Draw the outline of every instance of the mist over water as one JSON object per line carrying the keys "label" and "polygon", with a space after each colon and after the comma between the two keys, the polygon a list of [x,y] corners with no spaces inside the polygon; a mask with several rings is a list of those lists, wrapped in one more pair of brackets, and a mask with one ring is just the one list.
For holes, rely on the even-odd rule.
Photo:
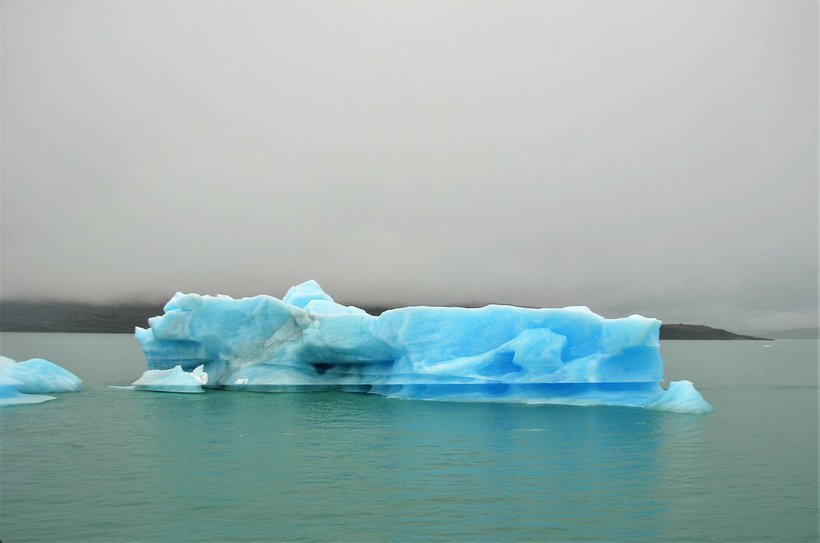
{"label": "mist over water", "polygon": [[610,317],[635,313],[744,331],[814,326],[817,316],[817,4],[810,2],[413,1],[305,2],[4,2],[2,23],[2,297],[102,301],[167,299],[176,291],[245,296],[265,293],[280,297],[289,286],[315,278],[339,301],[374,305],[504,303],[537,306],[586,305]]}

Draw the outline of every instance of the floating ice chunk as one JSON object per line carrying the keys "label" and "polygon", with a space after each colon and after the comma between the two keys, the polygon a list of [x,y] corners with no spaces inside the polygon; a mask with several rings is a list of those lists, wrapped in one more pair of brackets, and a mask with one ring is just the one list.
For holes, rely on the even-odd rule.
{"label": "floating ice chunk", "polygon": [[202,385],[208,384],[208,375],[204,370],[202,364],[190,372],[186,372],[179,366],[166,370],[149,370],[144,373],[141,378],[131,384],[135,390],[184,393],[203,393]]}
{"label": "floating ice chunk", "polygon": [[42,395],[46,393],[72,392],[80,390],[82,381],[78,377],[61,367],[44,359],[35,358],[21,362],[17,362],[7,357],[0,357],[0,405],[10,405],[30,403],[38,403],[54,399],[52,396]]}
{"label": "floating ice chunk", "polygon": [[0,406],[5,406],[25,404],[41,403],[46,401],[56,399],[52,396],[35,394],[28,394],[20,392],[17,387],[23,383],[0,371]]}
{"label": "floating ice chunk", "polygon": [[82,381],[74,374],[55,364],[40,358],[36,358],[12,364],[6,365],[0,370],[22,383],[16,387],[20,392],[32,394],[46,393],[73,392],[81,390]]}
{"label": "floating ice chunk", "polygon": [[209,385],[234,390],[335,390],[358,391],[407,398],[635,406],[643,407],[668,396],[659,385],[664,376],[658,336],[661,321],[636,315],[619,319],[606,319],[583,307],[536,309],[497,305],[476,308],[442,307],[404,307],[373,316],[360,309],[338,304],[313,280],[291,288],[282,300],[263,295],[240,299],[177,293],[165,306],[163,315],[149,319],[149,329],[137,328],[135,336],[145,354],[149,370],[170,370],[178,366],[180,373],[202,365],[209,376]]}
{"label": "floating ice chunk", "polygon": [[665,392],[646,407],[649,409],[660,411],[679,413],[702,414],[711,413],[714,409],[695,388],[692,382],[685,380],[671,382]]}

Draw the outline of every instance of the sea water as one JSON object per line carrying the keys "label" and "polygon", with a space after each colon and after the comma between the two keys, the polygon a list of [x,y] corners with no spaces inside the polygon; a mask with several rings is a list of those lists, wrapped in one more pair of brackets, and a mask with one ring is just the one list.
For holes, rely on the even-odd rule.
{"label": "sea water", "polygon": [[395,541],[418,540],[513,541],[815,541],[817,537],[817,342],[812,340],[746,341],[662,341],[667,380],[692,379],[717,411],[710,415],[681,415],[618,407],[583,407],[395,400],[372,395],[337,393],[263,393],[210,391],[199,395],[176,395],[109,388],[133,382],[146,367],[134,339],[126,335],[5,333],[0,336],[1,353],[16,359],[42,357],[61,364],[84,380],[84,390],[39,405],[4,408],[0,413],[0,539],[6,543],[18,541]]}

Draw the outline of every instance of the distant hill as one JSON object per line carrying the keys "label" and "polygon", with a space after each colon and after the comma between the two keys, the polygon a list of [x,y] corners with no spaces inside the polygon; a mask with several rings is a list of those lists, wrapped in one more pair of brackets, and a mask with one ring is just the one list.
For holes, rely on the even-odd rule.
{"label": "distant hill", "polygon": [[[132,333],[135,326],[146,327],[149,318],[163,313],[164,302],[148,303],[125,303],[106,305],[96,305],[77,302],[41,302],[5,301],[0,303],[0,331],[17,332],[70,332],[103,333]],[[685,324],[663,324],[660,330],[660,339],[695,340],[760,340],[765,338],[736,334],[728,331],[703,325]],[[378,315],[391,307],[362,306],[369,314]]]}
{"label": "distant hill", "polygon": [[84,332],[107,333],[132,333],[135,326],[146,327],[148,318],[162,314],[163,303],[150,304],[126,303],[107,305],[95,305],[76,302],[31,302],[9,301],[0,303],[0,331],[31,332]]}
{"label": "distant hill", "polygon": [[765,338],[753,336],[737,334],[723,329],[713,328],[705,325],[687,324],[662,324],[660,331],[660,340],[763,340],[772,341],[768,338]]}

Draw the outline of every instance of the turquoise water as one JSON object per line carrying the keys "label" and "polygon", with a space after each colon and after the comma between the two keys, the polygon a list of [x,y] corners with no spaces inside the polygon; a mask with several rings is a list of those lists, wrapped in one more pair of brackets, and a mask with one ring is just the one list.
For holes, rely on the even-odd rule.
{"label": "turquoise water", "polygon": [[778,341],[765,348],[762,342],[663,342],[668,378],[693,380],[717,410],[709,416],[679,415],[616,407],[579,407],[409,401],[345,393],[262,394],[213,391],[200,395],[144,393],[108,388],[109,384],[127,384],[142,373],[145,362],[131,337],[116,335],[3,333],[1,351],[12,358],[45,357],[63,365],[85,379],[85,390],[40,405],[5,408],[0,414],[0,537],[4,541],[285,541],[289,540],[642,541],[815,541],[817,537],[817,343],[805,340]]}

